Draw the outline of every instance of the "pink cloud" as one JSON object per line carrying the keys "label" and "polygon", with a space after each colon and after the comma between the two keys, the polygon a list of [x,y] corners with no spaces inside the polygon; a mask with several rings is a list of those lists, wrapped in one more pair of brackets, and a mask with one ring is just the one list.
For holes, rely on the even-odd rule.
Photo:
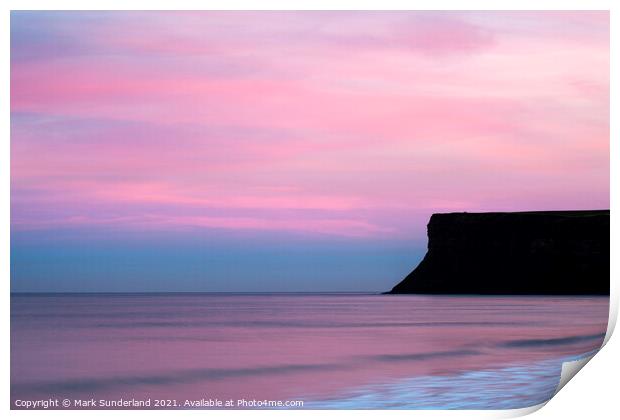
{"label": "pink cloud", "polygon": [[[15,32],[11,68],[12,151],[12,196],[15,227],[108,223],[152,229],[187,226],[304,231],[349,235],[407,235],[433,211],[516,210],[603,207],[609,206],[609,70],[608,13],[553,12],[503,13],[218,13],[111,13],[98,20],[60,18]],[[45,39],[64,40],[44,55]],[[27,208],[43,205],[37,219]]]}

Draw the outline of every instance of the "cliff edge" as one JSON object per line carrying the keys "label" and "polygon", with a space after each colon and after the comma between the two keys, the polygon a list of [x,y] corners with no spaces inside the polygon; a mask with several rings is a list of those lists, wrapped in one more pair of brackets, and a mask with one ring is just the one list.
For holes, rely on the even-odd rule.
{"label": "cliff edge", "polygon": [[608,295],[610,285],[610,210],[594,210],[590,211],[557,211],[502,213],[461,213],[433,214],[428,224],[428,251],[417,267],[388,293],[393,294],[502,294]]}

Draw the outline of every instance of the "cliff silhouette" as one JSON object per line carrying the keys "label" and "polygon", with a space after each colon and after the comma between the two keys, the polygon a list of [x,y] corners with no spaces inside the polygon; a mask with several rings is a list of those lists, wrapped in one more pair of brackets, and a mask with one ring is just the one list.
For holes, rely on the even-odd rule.
{"label": "cliff silhouette", "polygon": [[608,295],[610,284],[610,210],[594,210],[589,211],[555,211],[500,213],[461,213],[433,214],[428,224],[428,251],[417,267],[387,294],[501,294]]}

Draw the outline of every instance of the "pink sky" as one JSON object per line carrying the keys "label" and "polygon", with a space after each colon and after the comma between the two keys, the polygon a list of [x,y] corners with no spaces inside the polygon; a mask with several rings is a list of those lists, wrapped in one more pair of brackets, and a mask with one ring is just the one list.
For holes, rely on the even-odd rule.
{"label": "pink sky", "polygon": [[12,117],[12,226],[17,230],[110,226],[126,229],[164,230],[203,227],[237,230],[287,231],[355,237],[422,238],[426,221],[432,212],[609,208],[609,17],[607,12],[340,12],[204,12],[12,13],[11,105]]}

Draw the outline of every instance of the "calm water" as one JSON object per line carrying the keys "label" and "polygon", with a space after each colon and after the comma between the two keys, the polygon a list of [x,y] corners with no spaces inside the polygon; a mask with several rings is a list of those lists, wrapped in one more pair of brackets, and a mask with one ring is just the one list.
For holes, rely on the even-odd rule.
{"label": "calm water", "polygon": [[16,399],[170,399],[182,406],[186,400],[303,400],[305,408],[519,408],[543,402],[552,396],[559,379],[561,362],[598,349],[606,332],[609,298],[605,297],[495,297],[339,295],[124,294],[118,295],[13,295],[11,299],[11,389],[13,405]]}

